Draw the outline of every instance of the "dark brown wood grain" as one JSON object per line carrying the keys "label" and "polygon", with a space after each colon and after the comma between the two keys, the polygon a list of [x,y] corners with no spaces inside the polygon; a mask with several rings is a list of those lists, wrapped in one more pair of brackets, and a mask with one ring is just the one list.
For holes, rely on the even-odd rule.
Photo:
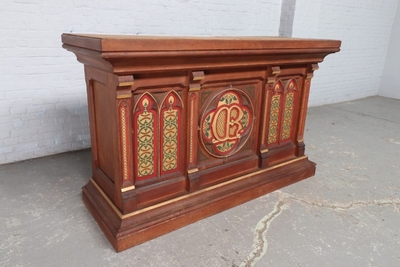
{"label": "dark brown wood grain", "polygon": [[63,48],[74,53],[85,68],[92,148],[92,176],[87,185],[83,187],[83,201],[116,251],[121,251],[184,226],[311,176],[315,174],[315,164],[305,156],[304,131],[310,83],[314,72],[326,55],[340,51],[340,40],[297,39],[272,37],[171,37],[75,34],[62,34]]}

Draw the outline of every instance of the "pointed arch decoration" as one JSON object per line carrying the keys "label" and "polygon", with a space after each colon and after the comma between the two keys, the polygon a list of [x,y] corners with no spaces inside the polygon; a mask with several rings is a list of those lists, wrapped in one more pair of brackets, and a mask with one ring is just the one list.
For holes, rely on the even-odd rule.
{"label": "pointed arch decoration", "polygon": [[268,139],[268,145],[278,144],[280,134],[281,118],[281,111],[283,95],[283,90],[284,88],[282,83],[279,79],[274,85],[272,91],[270,110],[269,126]]}
{"label": "pointed arch decoration", "polygon": [[182,101],[179,95],[174,91],[170,91],[166,96],[161,104],[160,121],[161,160],[161,174],[166,174],[178,170],[180,167],[180,147],[182,143],[181,124],[182,126]]}
{"label": "pointed arch decoration", "polygon": [[297,90],[298,87],[295,79],[292,79],[287,82],[286,87],[284,91],[284,97],[283,116],[282,121],[281,138],[280,136],[281,142],[283,142],[292,138],[292,133],[293,115],[294,109]]}
{"label": "pointed arch decoration", "polygon": [[145,92],[139,99],[134,110],[134,128],[136,132],[137,138],[135,138],[134,152],[136,164],[136,181],[144,180],[156,176],[158,171],[157,166],[157,134],[158,108],[157,103],[153,97],[149,94]]}

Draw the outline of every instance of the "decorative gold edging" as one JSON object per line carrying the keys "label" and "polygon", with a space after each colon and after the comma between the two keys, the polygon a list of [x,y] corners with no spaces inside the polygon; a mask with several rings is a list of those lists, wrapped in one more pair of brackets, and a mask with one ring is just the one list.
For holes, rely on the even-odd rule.
{"label": "decorative gold edging", "polygon": [[89,181],[90,181],[95,187],[102,196],[110,206],[116,213],[120,218],[123,218],[124,214],[123,216],[122,214],[111,201],[103,191],[94,180],[91,176]]}
{"label": "decorative gold edging", "polygon": [[207,188],[179,197],[151,206],[143,209],[126,214],[122,214],[114,204],[110,200],[107,196],[97,184],[91,176],[90,181],[96,188],[111,207],[121,219],[125,219],[157,208],[168,205],[172,203],[180,201],[202,193],[214,190],[220,187],[224,187],[230,184],[238,182],[252,176],[258,175],[283,166],[291,164],[298,161],[303,160],[308,158],[307,156],[304,156],[279,164],[270,167],[266,169],[261,170],[248,174],[239,177]]}
{"label": "decorative gold edging", "polygon": [[[272,66],[268,71],[268,75],[266,81],[265,90],[266,92],[265,97],[264,108],[263,119],[262,130],[261,141],[261,145],[266,147],[268,146],[267,129],[269,126],[269,122],[268,113],[270,106],[270,101],[269,101],[271,93],[272,88],[276,81],[277,75],[281,74],[281,70],[279,66]],[[267,148],[264,149],[260,151],[263,154],[268,152]]]}
{"label": "decorative gold edging", "polygon": [[197,172],[200,170],[197,168],[193,168],[195,169],[191,169],[187,171],[188,174],[192,174]]}
{"label": "decorative gold edging", "polygon": [[273,66],[275,67],[271,67],[271,73],[272,75],[276,75],[280,73],[281,71],[280,67],[278,66]]}
{"label": "decorative gold edging", "polygon": [[[206,145],[202,137],[200,138],[199,138],[203,147],[204,147],[206,152],[213,157],[218,158],[223,158],[221,159],[227,158],[239,152],[246,144],[250,138],[255,122],[254,123],[255,119],[254,113],[255,114],[253,102],[248,94],[242,90],[238,88],[232,87],[232,85],[230,85],[230,86],[212,97],[208,102],[206,106],[208,108],[214,99],[215,99],[220,96],[229,91],[234,91],[239,93],[243,95],[247,100],[251,109],[252,117],[253,115],[253,120],[251,123],[251,127],[249,131],[248,135],[242,145],[238,146],[235,151],[227,155],[218,155],[214,154],[206,148]],[[207,113],[203,112],[200,121],[203,122]],[[202,125],[199,127],[203,127]]]}
{"label": "decorative gold edging", "polygon": [[127,106],[126,108],[126,103],[122,102],[120,108],[121,129],[122,153],[123,177],[124,182],[125,181],[129,179],[128,172],[128,159],[127,136],[126,117],[126,112]]}
{"label": "decorative gold edging", "polygon": [[199,81],[205,78],[205,74],[204,71],[193,71],[192,73],[193,79],[191,80],[195,81]]}
{"label": "decorative gold edging", "polygon": [[[188,102],[190,106],[190,124],[188,125],[189,129],[189,158],[188,165],[191,166],[196,164],[197,158],[195,154],[195,147],[197,144],[195,135],[197,123],[194,122],[198,120],[198,112],[194,109],[197,109],[197,105],[196,101],[198,101],[199,93],[199,89],[200,91],[202,86],[201,82],[205,77],[205,71],[190,71],[189,74],[189,87],[188,89],[189,93],[188,97]],[[196,114],[196,119],[195,117]]]}
{"label": "decorative gold edging", "polygon": [[163,106],[164,102],[166,102],[168,96],[172,94],[174,94],[179,100],[182,106],[182,109],[186,108],[185,107],[185,105],[181,97],[178,93],[177,91],[174,90],[168,91],[165,95],[160,103],[162,103],[159,106],[159,110],[158,112],[160,117],[161,115],[161,110]]}
{"label": "decorative gold edging", "polygon": [[126,188],[121,188],[121,192],[123,193],[128,191],[136,189],[135,188],[134,184],[133,186],[125,187]]}
{"label": "decorative gold edging", "polygon": [[293,119],[293,115],[295,108],[298,88],[298,84],[297,79],[294,77],[287,80],[284,90],[284,96],[283,105],[282,120],[280,136],[280,142],[292,139],[293,131],[292,127],[294,118]]}
{"label": "decorative gold edging", "polygon": [[130,86],[134,84],[133,80],[132,82],[121,82],[117,85],[120,87]]}
{"label": "decorative gold edging", "polygon": [[280,78],[273,86],[273,91],[271,99],[269,111],[268,128],[267,146],[274,144],[279,144],[280,138],[279,138],[281,130],[282,118],[282,112],[283,112],[281,107],[284,100],[284,89],[283,82]]}
{"label": "decorative gold edging", "polygon": [[[137,157],[139,154],[139,149],[138,147],[136,151],[136,148],[134,144],[133,146],[134,161],[138,161],[135,163],[137,167],[134,174],[134,179],[136,182],[139,178],[144,177],[151,175],[159,177],[160,173],[159,174],[160,170],[160,163],[158,153],[156,156],[156,160],[152,162],[153,166],[153,170],[150,174],[140,175],[140,162]],[[161,107],[156,99],[150,92],[147,91],[140,95],[139,95],[133,109],[133,117],[135,118],[136,114],[138,111],[138,106],[140,109],[141,102],[144,101],[145,97],[149,97],[152,101],[155,106],[155,112],[157,116],[156,118],[153,118],[158,129],[159,125],[159,119],[160,111]],[[138,140],[138,129],[136,129],[138,121],[140,120],[134,119],[135,124],[133,128],[135,129],[135,139]],[[159,135],[156,135],[159,133],[154,133],[152,137],[156,139],[156,143],[157,145]],[[141,110],[142,114],[143,114],[144,110]],[[137,115],[140,116],[141,114]],[[156,149],[155,147],[154,150]]]}
{"label": "decorative gold edging", "polygon": [[117,99],[124,99],[129,98],[133,95],[130,93],[126,93],[128,94],[117,94]]}
{"label": "decorative gold edging", "polygon": [[191,92],[195,91],[199,91],[201,88],[201,83],[200,85],[201,80],[205,78],[205,74],[204,71],[193,71],[191,74],[192,78],[192,82],[195,82],[189,84],[189,91]]}
{"label": "decorative gold edging", "polygon": [[189,139],[189,144],[190,142],[189,149],[189,162],[190,164],[194,163],[194,148],[193,144],[194,126],[194,110],[196,98],[197,97],[196,94],[191,94],[190,97],[190,119],[189,132],[190,130]]}
{"label": "decorative gold edging", "polygon": [[189,91],[192,92],[199,91],[201,89],[201,85],[199,84],[190,84],[189,87]]}
{"label": "decorative gold edging", "polygon": [[[272,85],[268,84],[267,93],[266,91],[266,96],[264,106],[265,104],[264,113],[264,117],[262,133],[262,144],[268,145],[267,144],[267,140],[266,131],[268,124],[267,126],[268,113],[270,93],[270,91],[269,87]],[[268,149],[266,149],[266,152],[268,152]]]}
{"label": "decorative gold edging", "polygon": [[126,75],[124,76],[120,76],[116,77],[118,78],[118,85],[119,87],[123,87],[132,86],[134,83],[134,79],[133,75]]}

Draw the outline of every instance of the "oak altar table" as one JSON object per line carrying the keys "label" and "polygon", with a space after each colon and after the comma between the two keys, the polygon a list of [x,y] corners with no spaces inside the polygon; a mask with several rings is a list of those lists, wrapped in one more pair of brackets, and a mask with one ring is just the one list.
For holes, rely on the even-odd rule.
{"label": "oak altar table", "polygon": [[310,85],[315,70],[326,55],[339,51],[341,42],[337,40],[328,40],[262,37],[162,37],[115,35],[62,34],[63,47],[75,54],[79,62],[83,63],[87,88],[92,152],[92,176],[83,189],[83,201],[116,251],[121,251],[133,246],[311,176],[315,175],[315,163],[308,160],[303,139]]}

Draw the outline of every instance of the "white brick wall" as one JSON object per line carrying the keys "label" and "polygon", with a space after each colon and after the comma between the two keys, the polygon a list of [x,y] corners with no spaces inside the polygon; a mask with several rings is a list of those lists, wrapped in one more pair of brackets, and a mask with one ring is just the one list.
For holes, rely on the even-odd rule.
{"label": "white brick wall", "polygon": [[[280,27],[294,37],[342,39],[342,49],[340,53],[328,56],[313,80],[310,102],[312,106],[351,100],[377,94],[383,70],[386,53],[398,0],[377,1],[373,0],[223,0],[216,1],[206,0],[123,0],[119,1],[95,0],[48,1],[42,0],[3,0],[0,11],[0,164],[90,147],[86,95],[82,64],[78,63],[73,54],[62,49],[60,36],[64,32],[167,35],[278,35]],[[282,3],[293,6],[295,1],[294,19],[284,17],[293,15],[293,11],[281,15]],[[285,29],[292,24],[282,25],[281,21],[290,23],[293,19],[293,29]]]}
{"label": "white brick wall", "polygon": [[309,105],[313,106],[346,101],[376,95],[378,92],[393,21],[399,0],[387,0],[383,1],[369,0],[337,0],[333,1],[315,0],[297,0],[293,31],[293,37],[305,37],[338,39],[342,40],[341,52],[327,57],[321,65],[321,69],[317,71],[312,83]]}
{"label": "white brick wall", "polygon": [[118,1],[96,0],[51,1],[39,0],[2,0],[0,14],[0,164],[90,147],[86,95],[82,64],[78,63],[73,54],[61,48],[61,33],[68,32],[111,33],[165,35],[277,35],[280,18],[281,0],[229,0],[221,1],[199,0],[124,0]]}
{"label": "white brick wall", "polygon": [[389,43],[388,50],[386,57],[385,65],[378,94],[383,96],[400,99],[400,3],[397,8],[396,15],[395,19],[392,26],[392,31],[391,38]]}

